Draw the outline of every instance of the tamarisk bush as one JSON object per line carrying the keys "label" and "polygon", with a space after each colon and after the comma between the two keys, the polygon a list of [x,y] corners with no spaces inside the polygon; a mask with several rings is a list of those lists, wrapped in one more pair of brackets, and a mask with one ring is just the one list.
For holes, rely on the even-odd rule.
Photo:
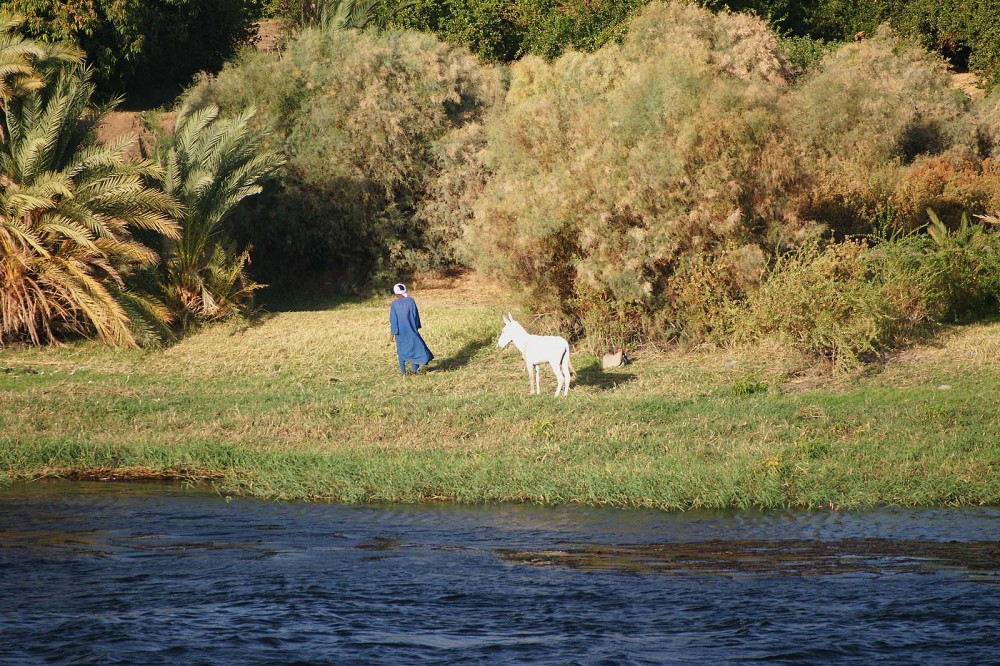
{"label": "tamarisk bush", "polygon": [[241,210],[234,211],[231,224],[237,240],[255,246],[254,271],[268,282],[281,282],[297,274],[328,272],[345,279],[363,281],[385,269],[404,270],[453,264],[449,233],[427,229],[415,212],[429,189],[428,179],[435,169],[437,145],[447,133],[475,122],[501,93],[497,70],[482,65],[465,49],[446,45],[431,35],[412,32],[372,32],[314,27],[303,30],[282,54],[247,53],[214,78],[207,78],[188,93],[190,104],[214,103],[227,113],[253,105],[272,136],[268,144],[288,160],[274,186]]}
{"label": "tamarisk bush", "polygon": [[487,122],[487,146],[481,158],[493,171],[476,202],[465,240],[477,266],[522,287],[537,309],[558,312],[569,320],[629,320],[645,330],[684,334],[697,318],[702,332],[717,325],[689,293],[702,288],[712,293],[739,292],[758,279],[767,252],[797,244],[818,234],[817,224],[797,218],[789,204],[791,195],[805,186],[799,147],[783,126],[781,103],[789,72],[774,35],[764,22],[748,15],[714,14],[694,6],[654,4],[634,22],[622,46],[609,45],[592,55],[570,52],[551,64],[531,56],[513,66],[510,89],[502,109]]}
{"label": "tamarisk bush", "polygon": [[[589,54],[570,52],[552,62],[529,56],[512,66],[507,96],[476,131],[455,138],[453,163],[439,172],[454,213],[462,217],[461,254],[475,266],[518,289],[532,309],[556,315],[570,332],[603,338],[610,346],[650,339],[675,339],[726,344],[778,332],[765,310],[786,302],[785,277],[814,318],[811,331],[788,336],[795,344],[846,367],[904,335],[891,321],[909,314],[889,306],[870,255],[855,246],[861,236],[865,248],[922,231],[932,207],[950,229],[957,226],[963,212],[982,213],[1000,208],[1000,183],[994,162],[1000,114],[994,99],[974,105],[953,87],[942,61],[885,28],[872,37],[831,51],[805,76],[797,78],[767,23],[748,14],[712,13],[689,4],[652,4],[632,22],[624,41]],[[935,290],[927,271],[902,273],[909,294]],[[950,308],[934,306],[913,321],[939,321]],[[831,334],[819,335],[821,319]]]}

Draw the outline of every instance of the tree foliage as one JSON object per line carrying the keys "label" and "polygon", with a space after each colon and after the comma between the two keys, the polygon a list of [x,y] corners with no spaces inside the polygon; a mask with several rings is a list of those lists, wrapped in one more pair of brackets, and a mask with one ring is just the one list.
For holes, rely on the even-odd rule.
{"label": "tree foliage", "polygon": [[225,228],[226,219],[243,200],[262,191],[262,183],[280,167],[283,160],[273,152],[263,150],[264,134],[249,127],[255,110],[247,109],[231,118],[221,118],[218,107],[209,105],[202,108],[184,107],[180,110],[174,131],[158,158],[164,166],[163,189],[183,203],[180,237],[166,243],[161,287],[172,310],[186,323],[192,320],[211,321],[242,312],[259,286],[247,277],[245,267],[249,260],[249,250],[236,252]]}
{"label": "tree foliage", "polygon": [[255,268],[267,281],[283,281],[306,272],[329,272],[345,280],[365,281],[380,270],[405,270],[420,266],[445,265],[453,261],[449,242],[413,215],[427,196],[428,179],[437,166],[437,145],[450,130],[474,124],[499,96],[500,84],[496,69],[482,66],[467,50],[448,46],[428,34],[327,29],[318,26],[303,30],[282,55],[249,53],[189,92],[190,104],[212,103],[229,113],[255,104],[272,136],[270,145],[288,160],[273,189],[234,214],[233,228],[237,238],[255,243]]}
{"label": "tree foliage", "polygon": [[725,283],[707,286],[734,289],[752,280],[763,264],[763,250],[794,244],[815,233],[815,225],[790,213],[789,198],[804,185],[796,144],[786,135],[779,102],[786,87],[787,66],[765,22],[745,15],[715,15],[690,5],[655,5],[635,21],[623,45],[608,45],[594,55],[571,53],[550,64],[532,57],[515,64],[506,103],[487,123],[488,143],[481,154],[492,170],[475,204],[465,239],[478,266],[527,288],[535,306],[577,320],[586,320],[597,303],[610,303],[613,310],[636,308],[661,315],[661,326],[679,330],[690,314],[670,311],[684,300],[681,275],[705,276],[692,262],[695,256],[717,257],[726,262]]}
{"label": "tree foliage", "polygon": [[48,46],[26,39],[15,31],[25,21],[21,15],[0,12],[0,108],[5,108],[10,101],[41,89],[45,85],[43,72],[52,62],[76,64],[82,60],[82,53],[74,49],[57,45]]}
{"label": "tree foliage", "polygon": [[203,70],[214,70],[252,35],[253,24],[260,12],[260,0],[3,0],[4,9],[21,13],[26,19],[26,30],[30,36],[42,42],[68,42],[78,44],[86,53],[99,87],[107,92],[119,91],[128,85],[140,88],[155,79],[159,85],[174,85],[187,82],[194,73]]}
{"label": "tree foliage", "polygon": [[[477,134],[467,134],[450,167],[438,171],[439,192],[457,192],[451,211],[465,215],[462,242],[472,263],[521,291],[533,309],[558,315],[572,331],[616,337],[615,344],[652,337],[732,341],[743,308],[776,274],[770,270],[780,258],[815,246],[817,254],[782,265],[800,271],[786,284],[802,287],[800,303],[828,304],[830,319],[846,327],[851,321],[847,304],[817,290],[839,261],[861,280],[878,266],[866,252],[826,252],[824,244],[862,235],[911,233],[926,224],[925,208],[934,207],[951,226],[965,210],[979,214],[1000,208],[1000,179],[990,156],[996,155],[998,111],[994,101],[973,109],[966,95],[952,88],[944,65],[921,48],[887,30],[827,54],[812,73],[796,80],[771,28],[762,19],[725,12],[715,14],[688,4],[653,5],[633,21],[622,45],[609,44],[593,54],[571,52],[552,62],[528,56],[512,66],[509,92]],[[860,298],[886,298],[880,287],[846,281]],[[847,333],[841,339],[862,340],[864,332]],[[928,275],[911,271],[905,279],[924,280]],[[892,335],[879,328],[875,336],[883,341]],[[863,354],[863,343],[846,356]]]}
{"label": "tree foliage", "polygon": [[[970,68],[995,85],[1000,79],[1000,4],[962,0],[802,0],[690,0],[716,12],[724,10],[755,14],[768,22],[782,37],[791,38],[785,45],[805,56],[802,50],[823,42],[842,42],[873,35],[880,25],[888,22],[902,34],[915,38],[924,46],[943,55],[959,68]],[[464,45],[484,59],[509,62],[528,54],[554,59],[569,50],[595,51],[611,41],[620,41],[626,33],[629,21],[649,4],[651,0],[515,0],[415,0],[400,12],[393,3],[371,3],[372,10],[381,20],[403,28],[433,32],[449,42]],[[271,0],[271,11],[303,24],[316,18],[322,4],[308,0]]]}
{"label": "tree foliage", "polygon": [[0,143],[0,344],[24,340],[36,343],[53,341],[67,334],[95,335],[111,345],[134,346],[143,334],[143,321],[169,319],[169,315],[163,307],[126,288],[125,277],[131,270],[157,262],[157,254],[136,236],[142,232],[176,238],[176,201],[145,183],[160,171],[151,161],[127,161],[123,155],[135,137],[125,137],[108,146],[95,143],[94,129],[102,113],[89,103],[94,90],[89,71],[78,66],[46,71],[44,87],[8,101],[0,121],[6,140]]}

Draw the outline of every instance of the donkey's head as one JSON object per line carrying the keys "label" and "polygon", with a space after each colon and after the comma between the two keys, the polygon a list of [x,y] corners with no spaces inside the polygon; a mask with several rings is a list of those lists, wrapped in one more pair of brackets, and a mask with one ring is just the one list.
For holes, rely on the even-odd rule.
{"label": "donkey's head", "polygon": [[503,317],[504,327],[501,332],[497,345],[502,350],[517,337],[524,330],[522,326],[514,320],[513,315],[509,313]]}

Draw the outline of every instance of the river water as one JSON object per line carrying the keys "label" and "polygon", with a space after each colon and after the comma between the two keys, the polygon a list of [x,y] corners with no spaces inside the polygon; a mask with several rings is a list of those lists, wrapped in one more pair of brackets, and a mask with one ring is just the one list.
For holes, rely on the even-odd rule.
{"label": "river water", "polygon": [[624,664],[716,664],[777,663],[1000,664],[1000,508],[940,509],[883,509],[867,512],[705,512],[671,513],[569,507],[359,506],[272,503],[224,497],[178,486],[79,482],[18,485],[0,489],[0,663],[133,664],[180,663],[454,664],[479,663]]}

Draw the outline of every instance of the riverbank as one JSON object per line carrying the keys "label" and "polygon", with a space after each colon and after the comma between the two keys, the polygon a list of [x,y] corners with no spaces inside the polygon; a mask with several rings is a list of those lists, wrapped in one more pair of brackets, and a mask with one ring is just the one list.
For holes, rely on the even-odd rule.
{"label": "riverbank", "polygon": [[636,351],[633,365],[602,372],[598,358],[578,345],[572,361],[578,373],[568,399],[552,399],[553,377],[543,374],[543,396],[530,396],[523,366],[516,350],[498,351],[494,345],[509,303],[490,286],[468,279],[414,284],[428,343],[438,357],[425,375],[401,379],[387,331],[388,298],[292,307],[266,314],[252,324],[216,326],[161,351],[113,351],[88,342],[51,349],[0,349],[0,479],[17,480],[54,476],[94,478],[178,478],[214,484],[220,492],[276,499],[359,502],[532,502],[654,507],[666,509],[786,506],[848,508],[885,504],[910,506],[1000,504],[1000,323],[947,329],[933,345],[914,348],[856,377],[832,376],[775,350]]}

